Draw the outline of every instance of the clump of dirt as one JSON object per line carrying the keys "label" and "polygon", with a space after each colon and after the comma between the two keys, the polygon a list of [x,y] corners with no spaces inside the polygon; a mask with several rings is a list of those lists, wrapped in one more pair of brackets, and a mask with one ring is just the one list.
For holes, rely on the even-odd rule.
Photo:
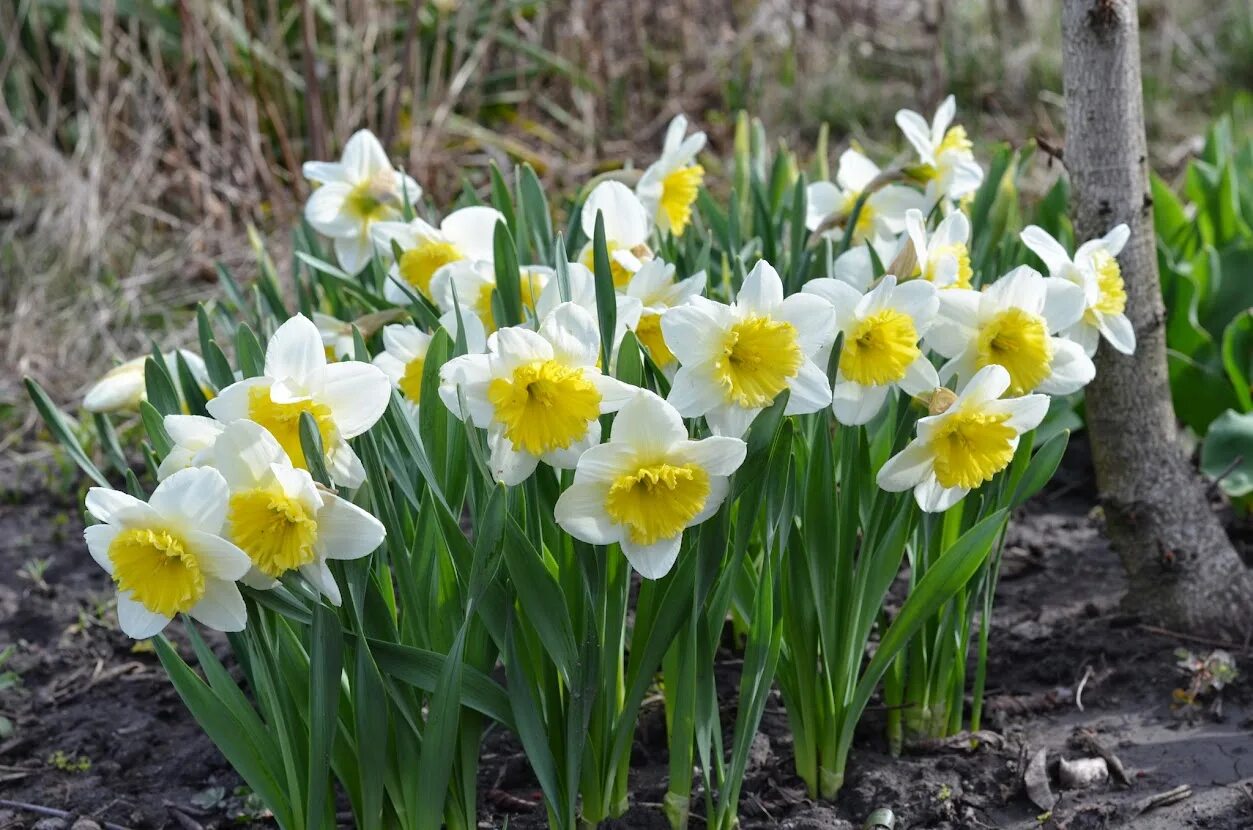
{"label": "clump of dirt", "polygon": [[[1253,827],[1253,684],[1243,677],[1196,705],[1176,707],[1172,693],[1189,682],[1176,665],[1178,647],[1202,656],[1224,646],[1246,672],[1251,654],[1243,645],[1193,641],[1145,626],[1118,608],[1125,585],[1120,566],[1102,537],[1083,447],[1069,455],[1055,482],[1022,511],[1010,528],[993,626],[984,735],[909,749],[901,759],[887,755],[880,710],[872,709],[858,736],[845,786],[835,804],[812,801],[792,769],[786,716],[777,693],[768,702],[740,802],[742,827],[841,830],[859,827],[874,810],[892,810],[896,828],[1209,828],[1220,830]],[[0,714],[12,721],[12,733],[0,738],[0,800],[33,804],[131,828],[270,826],[226,763],[183,708],[153,655],[115,630],[108,581],[82,548],[76,505],[42,501],[0,508],[0,646],[15,646],[1,670],[18,674],[19,684],[0,694]],[[480,773],[480,826],[530,828],[547,826],[537,786],[516,738],[497,728],[485,736]],[[661,808],[668,776],[664,721],[659,699],[644,706],[632,759],[630,811],[607,827],[667,828]],[[1100,749],[1126,768],[1127,785],[1113,779],[1082,790],[1062,790],[1055,773],[1059,760],[1095,757]],[[1050,773],[1051,811],[1031,802],[1021,782],[1029,759],[1043,748]],[[733,712],[738,666],[729,648],[718,671],[725,712]],[[0,828],[34,826],[39,815],[0,803]],[[692,826],[702,823],[703,793],[696,781]]]}

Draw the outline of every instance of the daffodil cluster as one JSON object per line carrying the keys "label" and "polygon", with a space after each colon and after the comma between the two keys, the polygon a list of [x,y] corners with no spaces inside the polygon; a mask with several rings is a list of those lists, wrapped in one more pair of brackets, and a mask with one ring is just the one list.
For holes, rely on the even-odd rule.
{"label": "daffodil cluster", "polygon": [[[298,239],[293,300],[263,268],[253,304],[229,281],[232,304],[199,315],[200,355],[184,349],[124,363],[88,390],[84,401],[107,449],[118,444],[110,418],[138,411],[155,486],[147,499],[138,476],[113,490],[80,446],[76,456],[98,483],[87,495],[87,548],[116,586],[121,629],[134,638],[154,637],[178,614],[223,631],[244,632],[250,670],[279,653],[285,678],[322,677],[290,722],[316,736],[308,708],[321,701],[343,739],[365,754],[372,709],[334,710],[340,687],[372,696],[383,723],[414,734],[380,745],[407,758],[443,751],[449,771],[417,777],[451,805],[432,814],[429,796],[377,791],[357,777],[345,785],[357,810],[384,798],[398,827],[410,808],[428,813],[416,826],[472,826],[474,745],[483,715],[516,729],[540,779],[551,824],[568,828],[622,813],[635,717],[655,673],[664,666],[672,778],[665,805],[676,827],[685,824],[695,745],[722,734],[711,670],[687,668],[717,653],[723,623],[733,612],[749,624],[741,726],[753,734],[777,666],[796,737],[797,769],[816,795],[838,792],[854,724],[895,658],[884,696],[905,711],[911,694],[926,699],[927,723],[960,724],[965,680],[909,661],[903,650],[923,622],[951,626],[965,649],[974,590],[994,591],[993,550],[1026,479],[1042,487],[1065,444],[1035,445],[1053,397],[1073,395],[1093,379],[1099,340],[1126,354],[1136,346],[1117,257],[1129,235],[1123,224],[1071,253],[1035,224],[1015,236],[987,220],[1002,190],[985,176],[950,96],[930,120],[904,109],[896,117],[903,156],[883,167],[854,145],[839,155],[833,176],[806,177],[786,150],[774,159],[741,121],[733,186],[707,177],[707,136],[674,117],[652,164],[604,173],[577,190],[558,222],[533,171],[519,167],[512,189],[493,168],[490,206],[471,196],[437,207],[366,130],[350,137],[338,162],[307,162],[303,173],[313,186]],[[888,588],[908,556],[912,593],[877,651],[867,648]],[[705,772],[719,799],[709,823],[731,827],[743,768],[720,760]],[[941,678],[958,712],[931,701],[920,677]],[[282,696],[252,670],[263,708]],[[181,676],[180,693],[203,706],[198,686]],[[951,576],[932,589],[925,573],[942,564]],[[319,811],[333,800],[315,786],[307,804]],[[226,321],[234,366],[214,333]],[[285,815],[286,826],[304,826],[304,804]],[[588,756],[552,757],[586,739]]]}

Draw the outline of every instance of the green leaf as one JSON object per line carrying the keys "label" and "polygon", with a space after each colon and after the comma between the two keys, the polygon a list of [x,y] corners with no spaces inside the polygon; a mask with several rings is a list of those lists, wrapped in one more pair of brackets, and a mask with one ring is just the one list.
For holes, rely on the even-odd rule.
{"label": "green leaf", "polygon": [[522,321],[521,288],[520,271],[515,243],[508,226],[503,222],[498,221],[494,229],[493,244],[496,281],[496,296],[500,301],[504,316],[498,325],[502,327],[519,325]]}
{"label": "green leaf", "polygon": [[593,258],[597,309],[602,341],[602,365],[607,371],[611,365],[613,341],[616,328],[617,297],[607,245],[603,214],[598,211],[593,234]]}
{"label": "green leaf", "polygon": [[1213,421],[1201,447],[1201,470],[1213,479],[1221,476],[1220,487],[1231,498],[1241,498],[1253,492],[1253,412],[1238,413],[1229,410]]}
{"label": "green leaf", "polygon": [[1223,333],[1221,351],[1224,368],[1231,383],[1236,397],[1243,412],[1253,412],[1253,307],[1242,312],[1228,324]]}
{"label": "green leaf", "polygon": [[1019,507],[1037,493],[1051,480],[1064,455],[1070,435],[1069,430],[1064,430],[1052,437],[1034,453],[1026,469],[1014,490],[1010,503],[1011,507]]}
{"label": "green leaf", "polygon": [[173,442],[164,426],[164,417],[147,401],[141,401],[139,405],[140,415],[149,439],[157,456],[162,459],[170,452]]}
{"label": "green leaf", "polygon": [[163,361],[159,362],[151,357],[145,360],[144,374],[147,400],[162,416],[182,413],[182,406],[180,398],[173,381]]}
{"label": "green leaf", "polygon": [[[424,649],[372,639],[367,642],[379,668],[384,673],[427,692],[435,690],[447,658],[442,654]],[[515,730],[510,699],[504,688],[485,674],[470,666],[464,666],[461,688],[461,703],[495,720],[510,730]]]}
{"label": "green leaf", "polygon": [[315,481],[328,487],[332,486],[333,482],[326,467],[326,456],[317,421],[309,411],[304,411],[300,413],[299,428],[299,436],[306,467]]}
{"label": "green leaf", "polygon": [[280,827],[295,827],[295,818],[284,787],[280,785],[281,775],[279,770],[270,766],[260,754],[246,725],[239,720],[228,706],[187,665],[163,636],[158,636],[152,641],[160,661],[180,697],[201,727],[226,758],[233,768],[274,814]]}
{"label": "green leaf", "polygon": [[200,382],[192,372],[181,350],[175,352],[179,386],[186,402],[189,414],[203,416],[207,416],[206,404],[207,400]]}
{"label": "green leaf", "polygon": [[69,455],[82,470],[100,486],[107,488],[111,486],[107,479],[82,448],[67,419],[53,403],[39,384],[27,376],[24,382],[31,399],[52,435],[66,450]]}
{"label": "green leaf", "polygon": [[967,584],[987,557],[1008,515],[1003,508],[985,518],[964,534],[929,567],[910,593],[900,611],[880,640],[878,648],[863,672],[847,711],[845,722],[850,726],[842,731],[837,750],[841,758],[846,755],[853,736],[852,725],[859,720],[876,686],[895,658],[923,625],[935,615],[939,609]]}
{"label": "green leaf", "polygon": [[323,603],[314,608],[309,651],[310,660],[309,687],[309,742],[308,795],[306,813],[310,830],[320,830],[331,812],[329,760],[337,728],[342,668],[342,632],[337,615]]}
{"label": "green leaf", "polygon": [[545,567],[540,554],[526,534],[511,517],[506,528],[508,543],[504,547],[505,564],[518,596],[518,602],[529,626],[533,626],[539,636],[539,642],[550,657],[567,684],[571,683],[576,667],[578,649],[566,602],[560,586],[551,572]]}
{"label": "green leaf", "polygon": [[245,323],[241,323],[236,331],[235,343],[237,364],[243,378],[264,376],[265,353],[253,330]]}

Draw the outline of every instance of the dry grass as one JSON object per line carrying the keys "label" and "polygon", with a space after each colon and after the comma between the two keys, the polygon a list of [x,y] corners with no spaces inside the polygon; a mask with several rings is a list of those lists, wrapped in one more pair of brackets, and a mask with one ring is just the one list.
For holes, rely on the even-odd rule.
{"label": "dry grass", "polygon": [[[1013,0],[667,0],[523,0],[410,4],[359,0],[185,0],[170,4],[135,2],[148,16],[123,16],[116,1],[53,3],[19,0],[0,4],[0,133],[0,317],[0,402],[21,400],[20,376],[35,375],[61,401],[72,401],[108,364],[148,348],[150,333],[167,345],[190,336],[188,309],[214,292],[211,262],[222,258],[248,272],[243,227],[253,222],[281,246],[304,193],[297,169],[302,158],[331,158],[354,128],[374,128],[440,205],[455,197],[466,181],[481,186],[489,162],[531,161],[555,188],[568,192],[601,166],[646,162],[671,115],[683,109],[708,127],[715,152],[729,147],[732,113],[741,106],[760,116],[774,135],[805,146],[827,120],[835,140],[895,141],[890,114],[901,105],[927,109],[949,88],[957,92],[973,135],[1015,141],[1060,134],[1060,49],[1055,4]],[[1253,1],[1147,0],[1141,4],[1147,93],[1156,162],[1176,168],[1231,89],[1252,85]]]}

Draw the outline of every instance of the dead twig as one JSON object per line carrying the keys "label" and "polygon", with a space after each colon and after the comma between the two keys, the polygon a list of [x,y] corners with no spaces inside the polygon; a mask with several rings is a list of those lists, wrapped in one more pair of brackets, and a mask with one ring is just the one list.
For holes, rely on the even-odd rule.
{"label": "dead twig", "polygon": [[1237,644],[1218,639],[1185,633],[1147,624],[1140,624],[1139,629],[1160,636],[1173,638],[1197,643],[1236,652],[1248,652],[1249,644]]}
{"label": "dead twig", "polygon": [[[67,811],[41,805],[25,802],[0,799],[0,807],[14,809],[54,818],[70,819],[78,815]],[[130,828],[108,822],[100,822],[101,827],[105,830],[130,830]]]}
{"label": "dead twig", "polygon": [[1172,789],[1149,796],[1132,803],[1129,807],[1124,819],[1129,822],[1146,812],[1159,808],[1171,805],[1190,798],[1193,793],[1190,785],[1181,785]]}

